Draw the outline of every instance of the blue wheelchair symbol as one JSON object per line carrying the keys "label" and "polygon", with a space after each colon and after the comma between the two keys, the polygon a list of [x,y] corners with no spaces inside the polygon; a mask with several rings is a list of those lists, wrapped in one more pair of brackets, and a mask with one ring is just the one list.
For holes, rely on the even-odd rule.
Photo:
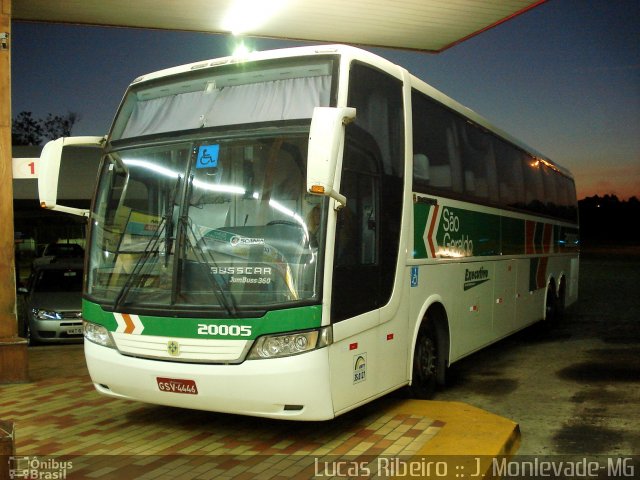
{"label": "blue wheelchair symbol", "polygon": [[217,143],[213,145],[204,145],[199,147],[196,164],[196,168],[214,168],[218,166],[219,148],[220,147]]}
{"label": "blue wheelchair symbol", "polygon": [[415,266],[411,268],[411,287],[417,287],[418,285],[418,268],[419,267]]}

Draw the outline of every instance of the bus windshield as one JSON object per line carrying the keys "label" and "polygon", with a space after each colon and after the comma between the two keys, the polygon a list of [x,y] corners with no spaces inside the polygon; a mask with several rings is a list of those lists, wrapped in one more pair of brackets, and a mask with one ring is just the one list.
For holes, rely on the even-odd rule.
{"label": "bus windshield", "polygon": [[92,234],[87,286],[87,294],[98,302],[118,308],[159,309],[194,314],[219,309],[223,315],[233,315],[241,311],[264,311],[293,303],[319,301],[319,270],[326,203],[322,198],[306,194],[305,182],[308,123],[305,127],[278,129],[277,135],[246,131],[244,135],[218,136],[114,150],[104,158],[92,218]]}
{"label": "bus windshield", "polygon": [[337,58],[329,57],[300,57],[250,62],[204,64],[135,82],[126,94],[112,127],[94,202],[86,291],[89,298],[113,310],[170,312],[176,316],[249,315],[298,303],[318,303],[326,199],[306,194],[306,162],[310,120],[315,106],[331,106]]}

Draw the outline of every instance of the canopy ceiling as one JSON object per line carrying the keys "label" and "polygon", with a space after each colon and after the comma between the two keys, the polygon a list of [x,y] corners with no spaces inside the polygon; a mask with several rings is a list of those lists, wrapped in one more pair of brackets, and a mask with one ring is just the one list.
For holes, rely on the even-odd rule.
{"label": "canopy ceiling", "polygon": [[256,0],[13,0],[13,20],[117,26],[218,33],[324,42],[332,42],[439,52],[540,4],[546,0]]}

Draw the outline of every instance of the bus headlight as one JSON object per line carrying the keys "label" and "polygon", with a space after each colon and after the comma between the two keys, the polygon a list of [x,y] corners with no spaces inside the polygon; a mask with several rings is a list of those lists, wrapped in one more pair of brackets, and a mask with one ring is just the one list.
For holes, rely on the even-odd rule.
{"label": "bus headlight", "polygon": [[280,334],[266,335],[258,338],[252,348],[247,358],[250,359],[260,359],[284,357],[288,356],[295,355],[324,347],[332,343],[332,331],[331,327],[325,327],[320,329]]}
{"label": "bus headlight", "polygon": [[84,337],[88,340],[99,345],[104,346],[110,348],[115,348],[115,344],[108,330],[104,326],[97,324],[85,321],[84,324]]}

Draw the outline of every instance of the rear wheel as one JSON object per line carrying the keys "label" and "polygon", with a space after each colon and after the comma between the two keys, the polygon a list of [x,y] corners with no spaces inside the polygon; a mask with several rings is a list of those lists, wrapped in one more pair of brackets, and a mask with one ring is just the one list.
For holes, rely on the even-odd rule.
{"label": "rear wheel", "polygon": [[565,306],[566,298],[565,300],[566,288],[566,283],[564,278],[562,278],[558,291],[556,311],[556,318],[559,323],[563,320],[565,313]]}
{"label": "rear wheel", "polygon": [[553,326],[557,322],[558,304],[557,297],[553,285],[549,285],[547,292],[546,298],[545,315],[545,321],[549,327]]}
{"label": "rear wheel", "polygon": [[420,328],[415,348],[413,363],[413,367],[412,384],[410,388],[410,393],[413,398],[424,399],[428,399],[432,397],[436,390],[438,382],[439,356],[440,354],[437,330],[431,322],[424,322]]}

